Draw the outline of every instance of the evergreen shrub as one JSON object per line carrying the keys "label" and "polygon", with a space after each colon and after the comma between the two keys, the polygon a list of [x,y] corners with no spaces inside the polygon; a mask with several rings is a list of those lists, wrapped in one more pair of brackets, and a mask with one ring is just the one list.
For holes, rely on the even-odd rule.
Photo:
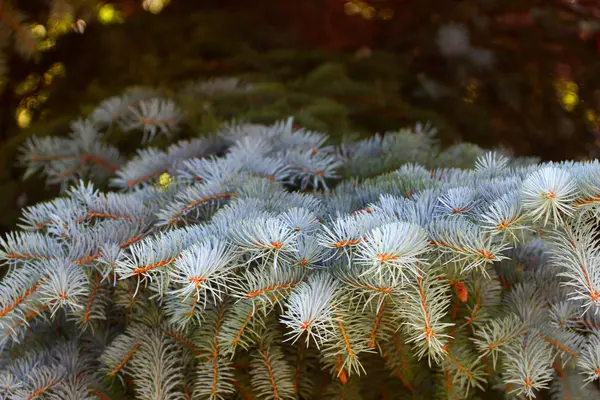
{"label": "evergreen shrub", "polygon": [[[272,125],[232,122],[220,127],[214,135],[170,142],[189,117],[174,101],[129,92],[101,103],[87,118],[73,122],[70,138],[34,137],[23,147],[20,158],[30,174],[42,170],[50,183],[62,185],[62,197],[25,208],[17,231],[0,240],[0,256],[6,272],[0,284],[0,394],[6,399],[433,399],[487,399],[493,394],[513,398],[598,398],[600,369],[600,258],[597,229],[600,200],[600,166],[599,161],[542,163],[462,143],[442,150],[435,140],[435,129],[429,124],[332,145],[327,135],[295,127],[291,118]],[[108,139],[115,128],[128,133],[131,140],[154,143],[127,160]]]}

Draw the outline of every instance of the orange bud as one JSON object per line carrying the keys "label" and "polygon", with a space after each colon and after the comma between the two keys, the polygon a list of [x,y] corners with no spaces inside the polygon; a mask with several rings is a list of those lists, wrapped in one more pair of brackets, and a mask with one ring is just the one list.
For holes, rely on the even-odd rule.
{"label": "orange bud", "polygon": [[455,289],[459,298],[463,303],[466,302],[468,298],[468,294],[467,290],[465,286],[461,281],[458,281],[454,283],[454,285]]}

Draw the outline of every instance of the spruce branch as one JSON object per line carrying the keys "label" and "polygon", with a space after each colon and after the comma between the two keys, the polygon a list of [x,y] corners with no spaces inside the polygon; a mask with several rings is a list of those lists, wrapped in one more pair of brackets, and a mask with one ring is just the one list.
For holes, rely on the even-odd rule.
{"label": "spruce branch", "polygon": [[128,367],[134,377],[134,382],[136,386],[136,395],[141,399],[163,400],[172,399],[184,399],[183,388],[181,383],[183,376],[183,366],[181,360],[180,350],[174,341],[167,336],[156,329],[149,331],[146,337],[141,338],[143,342],[136,353],[132,358]]}
{"label": "spruce branch", "polygon": [[419,264],[426,262],[424,255],[429,251],[429,245],[427,235],[424,229],[415,224],[398,222],[396,223],[383,225],[374,229],[365,235],[364,239],[359,243],[354,259],[355,263],[366,267],[361,274],[368,275],[378,275],[380,284],[391,281],[391,286],[401,285],[420,274]]}
{"label": "spruce branch", "polygon": [[554,247],[552,262],[563,270],[558,274],[566,279],[564,285],[571,289],[570,299],[582,301],[584,310],[592,309],[597,310],[599,303],[600,292],[598,288],[600,276],[600,269],[598,265],[598,238],[592,225],[576,222],[565,227],[564,232],[553,235],[551,239]]}
{"label": "spruce branch", "polygon": [[234,304],[229,313],[225,315],[222,328],[220,332],[221,336],[219,340],[223,349],[223,354],[230,354],[233,358],[238,348],[249,350],[251,346],[255,344],[256,340],[260,336],[257,332],[264,328],[264,314],[256,310],[251,302],[246,300],[242,300]]}
{"label": "spruce branch", "polygon": [[449,262],[453,262],[462,265],[463,271],[467,272],[472,269],[477,269],[485,271],[484,267],[488,264],[502,260],[506,258],[502,253],[509,248],[509,244],[495,241],[492,236],[485,235],[481,228],[465,219],[459,218],[435,220],[430,227],[430,234],[433,244],[436,245],[441,252],[449,256]]}
{"label": "spruce branch", "polygon": [[442,280],[438,280],[434,269],[425,274],[416,277],[415,282],[408,286],[403,297],[403,303],[400,309],[404,314],[403,326],[407,333],[407,343],[413,344],[418,359],[427,354],[429,364],[433,360],[436,364],[440,363],[447,351],[446,342],[450,336],[446,333],[448,328],[454,324],[443,322],[450,302],[449,285]]}
{"label": "spruce branch", "polygon": [[334,312],[333,316],[334,328],[332,336],[323,344],[322,355],[325,364],[329,366],[334,376],[341,380],[347,379],[355,374],[360,375],[366,373],[361,357],[366,353],[370,353],[374,352],[373,347],[369,345],[370,326],[363,323],[363,319],[360,314],[356,313],[354,308],[348,300],[342,297],[334,306]]}
{"label": "spruce branch", "polygon": [[180,108],[171,100],[167,100],[157,98],[141,100],[135,104],[128,105],[129,112],[122,117],[122,126],[125,131],[138,130],[143,130],[143,135],[142,142],[146,143],[152,141],[159,133],[165,135],[170,136],[176,129],[182,118]]}
{"label": "spruce branch", "polygon": [[[294,128],[291,118],[269,126],[234,123],[221,126],[214,138],[191,139],[163,149],[149,148],[139,151],[129,163],[120,162],[111,183],[116,192],[104,192],[77,177],[82,174],[102,175],[102,163],[81,165],[68,155],[97,151],[90,139],[102,139],[106,129],[143,130],[147,136],[169,134],[183,121],[150,121],[150,115],[177,114],[174,100],[158,100],[156,92],[139,91],[106,101],[87,120],[76,123],[71,139],[48,139],[48,158],[29,163],[57,175],[77,165],[70,178],[74,184],[59,198],[26,208],[20,223],[23,230],[0,238],[0,260],[8,269],[0,284],[0,396],[29,396],[37,391],[46,398],[100,398],[133,389],[137,397],[229,399],[235,397],[295,398],[317,396],[355,396],[393,392],[451,399],[470,398],[500,387],[519,397],[531,397],[548,388],[553,393],[575,393],[572,383],[597,380],[597,336],[600,318],[597,308],[597,162],[534,163],[462,144],[440,154],[426,126],[394,132],[341,146],[330,146],[326,134]],[[338,174],[355,171],[358,175],[339,181]],[[65,367],[62,375],[49,375],[57,364]],[[71,338],[73,350],[57,342]]]}
{"label": "spruce branch", "polygon": [[124,333],[116,337],[105,350],[100,357],[100,362],[105,365],[106,375],[110,377],[120,376],[122,372],[129,368],[129,363],[144,343],[142,340],[146,337],[148,337],[148,333],[145,327],[138,325],[134,325],[129,327]]}
{"label": "spruce branch", "polygon": [[545,167],[529,175],[523,182],[521,193],[524,210],[532,217],[534,221],[544,218],[544,226],[551,220],[555,226],[563,222],[564,215],[570,216],[574,209],[573,203],[576,199],[576,187],[575,182],[571,174],[564,170],[553,167]]}
{"label": "spruce branch", "polygon": [[473,357],[470,349],[454,344],[446,356],[445,364],[447,373],[451,380],[452,385],[458,386],[458,393],[464,393],[468,396],[469,392],[476,388],[483,389],[483,385],[486,381],[486,373],[484,369],[484,365],[478,357]]}
{"label": "spruce branch", "polygon": [[588,383],[597,380],[600,376],[600,337],[597,335],[591,335],[587,340],[582,351],[579,359],[577,365],[582,372],[585,378],[585,382]]}
{"label": "spruce branch", "polygon": [[236,265],[232,250],[227,243],[210,239],[195,244],[182,252],[175,262],[174,268],[169,271],[172,283],[182,288],[170,292],[175,295],[183,297],[194,296],[198,301],[202,300],[206,305],[206,300],[215,303],[222,301],[222,297],[226,292],[227,288],[235,278],[233,274]]}
{"label": "spruce branch", "polygon": [[529,398],[534,398],[536,391],[547,388],[552,378],[552,358],[550,350],[550,345],[535,335],[527,336],[521,338],[519,345],[507,347],[506,368],[504,374],[507,383],[514,388],[510,391],[519,395],[524,395]]}
{"label": "spruce branch", "polygon": [[253,271],[247,271],[243,273],[243,279],[231,283],[231,296],[237,298],[241,301],[249,302],[254,310],[260,309],[266,314],[277,305],[282,305],[282,301],[287,298],[296,287],[304,281],[306,274],[303,269],[292,267],[275,269],[267,269],[259,268]]}
{"label": "spruce branch", "polygon": [[15,399],[24,400],[34,399],[42,396],[46,394],[59,384],[63,379],[66,372],[63,366],[57,365],[51,366],[45,366],[34,371],[28,378],[27,386],[17,390],[14,396]]}
{"label": "spruce branch", "polygon": [[335,326],[335,311],[334,307],[338,285],[337,281],[324,274],[315,274],[310,277],[309,280],[298,285],[289,296],[286,303],[287,307],[287,311],[282,315],[281,322],[287,326],[290,331],[288,340],[296,341],[306,332],[306,346],[312,340],[319,346],[326,342],[332,337]]}
{"label": "spruce branch", "polygon": [[293,370],[289,364],[285,361],[283,352],[276,344],[272,332],[267,331],[262,334],[258,344],[258,351],[253,357],[251,364],[252,367],[251,372],[252,385],[259,396],[267,398],[280,399],[291,399],[295,398],[293,383]]}
{"label": "spruce branch", "polygon": [[493,235],[501,235],[503,241],[509,241],[516,243],[524,240],[524,232],[527,228],[522,222],[521,200],[518,193],[506,193],[496,200],[489,206],[487,211],[481,215],[482,222],[486,231]]}
{"label": "spruce branch", "polygon": [[510,315],[503,318],[499,318],[492,320],[486,325],[475,331],[475,337],[474,342],[482,356],[492,355],[493,366],[495,369],[497,364],[499,355],[505,353],[507,348],[513,345],[515,340],[520,336],[524,329],[520,320],[515,315]]}
{"label": "spruce branch", "polygon": [[211,355],[208,358],[199,360],[197,368],[197,378],[194,388],[194,394],[202,398],[217,399],[222,399],[235,391],[233,369],[233,364],[230,358],[226,357],[220,340],[224,319],[224,315],[228,307],[228,303],[224,302],[216,306],[206,312],[206,318],[205,322],[201,328],[204,335],[200,336],[197,345],[201,350]]}

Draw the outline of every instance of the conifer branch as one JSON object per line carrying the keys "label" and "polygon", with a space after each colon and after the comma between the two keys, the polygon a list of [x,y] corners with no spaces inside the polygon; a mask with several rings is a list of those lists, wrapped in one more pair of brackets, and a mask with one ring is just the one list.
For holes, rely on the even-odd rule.
{"label": "conifer branch", "polygon": [[[162,150],[147,148],[126,163],[108,144],[91,145],[108,128],[144,132],[146,139],[172,133],[184,119],[174,100],[158,99],[155,92],[139,91],[105,101],[87,119],[73,123],[71,138],[34,139],[25,147],[23,162],[67,187],[67,174],[106,177],[108,163],[118,168],[110,185],[120,191],[103,193],[94,184],[77,181],[59,198],[26,208],[20,223],[23,231],[0,238],[0,260],[8,269],[0,284],[0,348],[7,357],[0,367],[0,395],[50,398],[104,398],[114,377],[141,398],[228,399],[235,395],[285,399],[310,397],[313,392],[331,398],[354,396],[380,384],[386,396],[396,388],[430,397],[467,398],[500,387],[517,396],[532,398],[547,387],[552,393],[574,393],[575,382],[592,382],[600,378],[598,295],[600,282],[597,224],[600,167],[597,162],[532,163],[463,144],[440,153],[427,127],[392,132],[340,146],[329,146],[327,135],[295,128],[291,119],[271,125],[225,124],[213,138],[191,139]],[[50,341],[51,332],[61,340],[77,338],[73,346],[89,360]],[[63,376],[48,374],[56,364],[66,366]],[[349,180],[339,180],[340,174],[355,173]],[[593,384],[584,390],[595,396]],[[381,366],[392,375],[379,374]],[[321,382],[324,390],[312,390]]]}

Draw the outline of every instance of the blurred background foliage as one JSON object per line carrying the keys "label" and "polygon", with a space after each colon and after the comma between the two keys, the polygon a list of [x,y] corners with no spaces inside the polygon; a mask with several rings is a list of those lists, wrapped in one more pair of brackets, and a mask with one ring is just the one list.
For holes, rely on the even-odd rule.
{"label": "blurred background foliage", "polygon": [[[534,155],[546,160],[596,158],[600,142],[600,5],[594,0],[417,0],[299,0],[290,2],[221,0],[121,0],[109,2],[94,0],[0,0],[0,203],[0,230],[12,229],[22,207],[56,195],[56,188],[46,187],[41,178],[21,179],[23,171],[14,164],[18,148],[31,135],[68,135],[71,120],[87,114],[103,100],[133,86],[151,87],[168,97],[215,77],[237,77],[241,91],[216,86],[204,101],[176,99],[189,117],[188,134],[208,133],[230,118],[266,124],[293,115],[298,126],[330,133],[335,138],[366,135],[393,130],[417,122],[431,121],[438,129],[441,142],[469,141],[484,147],[502,147],[519,155]],[[137,150],[134,143],[125,152]]]}

